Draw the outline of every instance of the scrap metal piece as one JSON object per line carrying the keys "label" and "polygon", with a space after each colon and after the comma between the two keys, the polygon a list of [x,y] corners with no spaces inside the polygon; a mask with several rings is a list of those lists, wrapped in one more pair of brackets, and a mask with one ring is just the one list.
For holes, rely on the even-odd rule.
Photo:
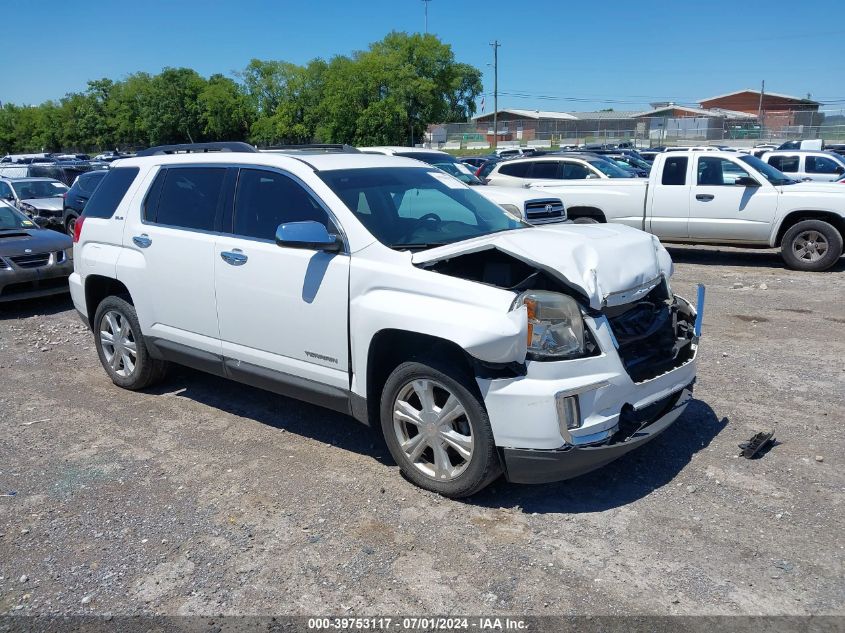
{"label": "scrap metal piece", "polygon": [[747,459],[752,459],[766,447],[774,444],[774,431],[766,432],[757,432],[748,442],[741,443],[737,446],[741,449],[740,455]]}

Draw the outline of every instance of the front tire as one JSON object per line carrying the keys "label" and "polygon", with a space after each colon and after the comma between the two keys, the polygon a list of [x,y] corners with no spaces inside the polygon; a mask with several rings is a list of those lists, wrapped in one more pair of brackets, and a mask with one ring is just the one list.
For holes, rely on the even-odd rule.
{"label": "front tire", "polygon": [[788,267],[796,270],[816,272],[826,270],[836,264],[843,252],[843,237],[835,227],[825,221],[812,219],[801,221],[789,228],[783,237],[781,245],[781,256]]}
{"label": "front tire", "polygon": [[583,216],[581,217],[577,217],[573,219],[573,223],[578,224],[596,224],[600,223],[598,219],[588,216]]}
{"label": "front tire", "polygon": [[74,237],[75,225],[77,221],[77,217],[72,215],[67,218],[65,229],[66,227],[66,232],[70,237]]}
{"label": "front tire", "polygon": [[164,361],[152,358],[146,346],[134,306],[122,298],[115,296],[109,296],[100,303],[95,313],[94,324],[95,343],[101,364],[115,385],[130,390],[139,390],[149,387],[162,380],[166,373],[168,364]]}
{"label": "front tire", "polygon": [[382,392],[380,413],[382,429],[389,450],[405,476],[419,487],[453,498],[466,497],[479,491],[500,475],[501,467],[488,415],[471,379],[452,370],[415,362],[407,362],[396,368],[389,377]]}

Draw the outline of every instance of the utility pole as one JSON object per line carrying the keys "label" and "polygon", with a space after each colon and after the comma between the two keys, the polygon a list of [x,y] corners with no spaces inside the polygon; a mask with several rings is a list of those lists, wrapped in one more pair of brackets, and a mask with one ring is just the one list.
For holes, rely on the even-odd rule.
{"label": "utility pole", "polygon": [[494,71],[494,106],[493,129],[494,134],[493,149],[497,150],[498,132],[497,122],[498,110],[498,48],[502,45],[495,39],[494,42],[490,44],[494,50],[494,61],[493,65]]}
{"label": "utility pole", "polygon": [[428,34],[428,5],[431,0],[422,0],[422,1],[424,5],[425,25],[425,34]]}
{"label": "utility pole", "polygon": [[765,89],[765,80],[762,80],[761,87],[759,103],[758,108],[758,122],[760,126],[760,138],[762,141],[763,135],[763,131],[764,127],[763,122],[763,101]]}

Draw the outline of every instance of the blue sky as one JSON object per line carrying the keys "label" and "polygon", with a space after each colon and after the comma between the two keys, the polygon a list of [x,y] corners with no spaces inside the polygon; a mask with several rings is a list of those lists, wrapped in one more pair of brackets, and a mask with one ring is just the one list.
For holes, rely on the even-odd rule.
{"label": "blue sky", "polygon": [[[823,109],[845,109],[845,65],[839,55],[842,16],[830,1],[761,0],[709,0],[705,2],[527,0],[523,2],[492,0],[430,0],[428,30],[453,46],[457,58],[483,70],[487,112],[492,111],[492,40],[499,39],[499,106],[550,110],[645,109],[649,101],[670,100],[683,103],[760,84],[765,78],[767,91],[807,96],[832,104]],[[422,31],[425,25],[422,0],[168,0],[118,1],[16,0],[5,5],[3,37],[6,57],[0,102],[34,103],[84,89],[87,80],[103,77],[118,78],[135,71],[159,72],[165,66],[189,66],[206,75],[216,72],[228,74],[244,67],[251,58],[287,60],[296,63],[362,49],[391,30]]]}

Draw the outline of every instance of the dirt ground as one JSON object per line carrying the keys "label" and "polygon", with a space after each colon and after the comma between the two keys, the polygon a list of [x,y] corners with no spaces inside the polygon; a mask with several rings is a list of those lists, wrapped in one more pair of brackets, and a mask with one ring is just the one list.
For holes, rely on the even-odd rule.
{"label": "dirt ground", "polygon": [[[679,421],[656,441],[594,474],[554,485],[518,486],[501,481],[469,500],[451,501],[417,489],[401,478],[378,436],[350,418],[183,368],[172,372],[165,384],[150,393],[129,393],[112,385],[99,365],[92,338],[63,296],[0,309],[0,614],[513,614],[845,614],[843,423],[845,419],[845,262],[824,274],[787,272],[773,251],[671,247],[676,263],[675,292],[693,298],[697,281],[708,285],[707,305],[696,398]],[[757,461],[738,458],[738,444],[760,430],[775,428],[778,444]]]}

